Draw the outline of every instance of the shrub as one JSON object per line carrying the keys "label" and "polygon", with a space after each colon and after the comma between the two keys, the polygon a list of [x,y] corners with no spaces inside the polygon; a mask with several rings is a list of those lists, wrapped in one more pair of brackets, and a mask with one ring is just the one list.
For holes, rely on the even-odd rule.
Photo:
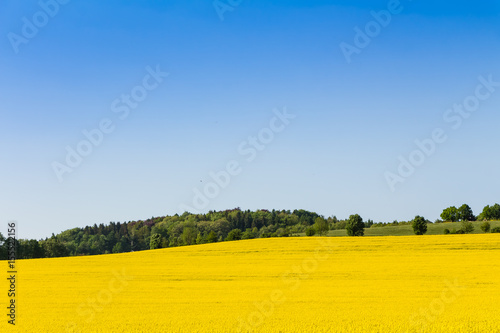
{"label": "shrub", "polygon": [[496,227],[491,229],[491,233],[500,233],[500,227]]}
{"label": "shrub", "polygon": [[450,234],[450,230],[447,228],[444,229],[444,234]]}
{"label": "shrub", "polygon": [[462,226],[460,230],[467,234],[472,232],[474,231],[474,227],[472,223],[468,221],[463,221],[462,224]]}
{"label": "shrub", "polygon": [[486,233],[490,231],[491,226],[489,222],[485,221],[487,222],[483,222],[480,227],[482,231]]}
{"label": "shrub", "polygon": [[313,227],[309,227],[308,229],[307,227],[305,234],[306,232],[306,236],[314,236],[316,232],[316,231]]}
{"label": "shrub", "polygon": [[279,228],[275,233],[277,237],[287,237],[291,236],[291,232],[289,227],[285,228]]}

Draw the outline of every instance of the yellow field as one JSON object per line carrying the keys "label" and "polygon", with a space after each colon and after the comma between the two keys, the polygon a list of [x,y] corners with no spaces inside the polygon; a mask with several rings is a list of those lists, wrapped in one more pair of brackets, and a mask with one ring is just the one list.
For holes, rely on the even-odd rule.
{"label": "yellow field", "polygon": [[[272,332],[482,332],[500,332],[500,233],[499,234],[342,238],[276,238],[220,243],[114,255],[18,261],[17,326],[8,325],[5,306],[8,286],[5,278],[1,284],[2,315],[1,332],[233,332],[241,331]],[[6,269],[7,264],[4,260],[0,265]]]}

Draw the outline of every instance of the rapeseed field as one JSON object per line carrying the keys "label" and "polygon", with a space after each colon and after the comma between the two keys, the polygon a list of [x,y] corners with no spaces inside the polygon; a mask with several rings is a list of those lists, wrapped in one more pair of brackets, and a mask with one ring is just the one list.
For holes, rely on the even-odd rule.
{"label": "rapeseed field", "polygon": [[[274,238],[229,242],[111,255],[25,260],[18,261],[16,326],[8,325],[5,306],[0,332],[289,332],[434,332],[471,333],[500,332],[500,234],[480,234],[476,235],[456,235],[340,238],[326,237]],[[8,280],[2,279],[2,305],[7,303]],[[7,267],[7,261],[1,261],[0,265]]]}

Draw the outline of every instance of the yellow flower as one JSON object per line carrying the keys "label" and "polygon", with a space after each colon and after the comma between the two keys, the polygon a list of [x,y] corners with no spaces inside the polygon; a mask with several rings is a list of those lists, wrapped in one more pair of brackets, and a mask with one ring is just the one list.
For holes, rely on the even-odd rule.
{"label": "yellow flower", "polygon": [[[5,277],[0,285],[3,313],[0,332],[157,332],[354,332],[500,332],[500,234],[381,237],[316,237],[259,239],[109,255],[47,259],[19,260],[17,264],[16,289],[16,326],[7,323],[8,281]],[[0,265],[7,271],[7,261],[1,261]]]}

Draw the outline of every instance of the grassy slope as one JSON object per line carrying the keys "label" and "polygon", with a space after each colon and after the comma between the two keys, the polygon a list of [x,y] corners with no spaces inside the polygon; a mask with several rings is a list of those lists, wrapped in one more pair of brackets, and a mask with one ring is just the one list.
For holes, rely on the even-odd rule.
{"label": "grassy slope", "polygon": [[[399,236],[414,235],[411,225],[405,225],[401,226],[396,226],[374,227],[365,229],[365,236]],[[429,224],[427,234],[432,235],[443,234],[446,228],[450,230],[454,229],[457,230],[461,228],[461,222],[456,222],[454,223],[447,223]],[[328,236],[345,236],[347,235],[345,230],[330,230]],[[472,222],[475,229],[473,233],[483,233],[479,226],[484,222]],[[500,227],[500,221],[492,221],[490,223],[492,228],[496,227]]]}

